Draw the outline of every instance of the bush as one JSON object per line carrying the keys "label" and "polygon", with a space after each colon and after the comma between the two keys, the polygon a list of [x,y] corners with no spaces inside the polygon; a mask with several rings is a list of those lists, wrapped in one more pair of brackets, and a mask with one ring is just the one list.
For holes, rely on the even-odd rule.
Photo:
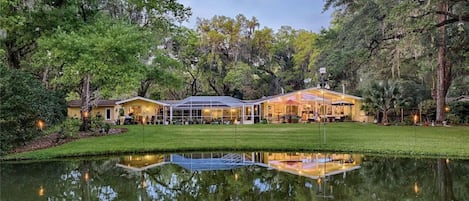
{"label": "bush", "polygon": [[422,120],[429,122],[436,119],[436,101],[431,99],[427,100],[425,100],[420,103],[420,105],[422,109],[422,114],[426,117]]}
{"label": "bush", "polygon": [[447,118],[450,122],[455,124],[464,123],[469,123],[468,121],[469,117],[469,102],[463,102],[459,101],[457,102],[453,102],[449,104],[450,112],[450,114],[448,114]]}
{"label": "bush", "polygon": [[111,128],[111,125],[109,123],[105,123],[103,127],[105,133],[108,134]]}
{"label": "bush", "polygon": [[78,136],[79,134],[79,128],[81,124],[80,120],[71,118],[68,118],[60,124],[60,128],[58,132],[61,138],[73,138]]}
{"label": "bush", "polygon": [[35,124],[39,120],[43,120],[47,126],[52,126],[62,121],[66,115],[66,102],[63,94],[47,90],[33,76],[28,73],[13,69],[9,69],[0,65],[0,142],[0,154],[5,154],[15,145],[21,145],[41,135],[43,131]]}
{"label": "bush", "polygon": [[459,124],[460,122],[460,117],[456,116],[458,115],[452,114],[447,114],[446,119],[447,120],[449,124]]}

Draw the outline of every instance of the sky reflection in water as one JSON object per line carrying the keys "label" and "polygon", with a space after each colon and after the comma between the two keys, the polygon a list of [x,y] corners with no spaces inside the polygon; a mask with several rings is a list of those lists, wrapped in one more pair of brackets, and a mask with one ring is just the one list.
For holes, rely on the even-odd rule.
{"label": "sky reflection in water", "polygon": [[357,154],[290,153],[255,152],[237,153],[196,153],[131,155],[106,159],[53,161],[22,163],[8,163],[4,162],[0,165],[1,171],[0,183],[1,187],[0,200],[323,200],[327,199],[346,200],[462,200],[469,197],[467,190],[469,183],[469,161],[442,159],[420,159],[385,157],[374,157]]}

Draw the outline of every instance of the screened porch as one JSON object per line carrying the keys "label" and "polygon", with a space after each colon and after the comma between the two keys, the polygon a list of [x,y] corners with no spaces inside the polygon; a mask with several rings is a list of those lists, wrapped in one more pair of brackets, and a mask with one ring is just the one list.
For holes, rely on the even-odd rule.
{"label": "screened porch", "polygon": [[227,96],[192,96],[171,105],[170,116],[173,124],[235,124],[233,123],[247,124],[254,123],[254,111],[256,110],[253,105],[248,104],[238,99]]}

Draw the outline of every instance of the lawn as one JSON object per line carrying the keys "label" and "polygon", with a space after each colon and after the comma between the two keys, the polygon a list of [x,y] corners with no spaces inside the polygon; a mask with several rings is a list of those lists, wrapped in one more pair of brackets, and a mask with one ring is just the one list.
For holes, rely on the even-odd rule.
{"label": "lawn", "polygon": [[139,125],[125,126],[130,130],[122,134],[82,139],[56,147],[36,151],[4,156],[3,159],[40,159],[53,158],[131,153],[193,151],[213,151],[217,150],[232,151],[274,151],[331,151],[365,153],[403,155],[422,157],[440,157],[469,158],[469,127],[432,127],[410,126],[381,126],[372,124],[352,123],[330,123],[325,126],[317,124],[267,124],[245,125],[192,125],[188,126],[174,125],[169,126],[151,125]]}

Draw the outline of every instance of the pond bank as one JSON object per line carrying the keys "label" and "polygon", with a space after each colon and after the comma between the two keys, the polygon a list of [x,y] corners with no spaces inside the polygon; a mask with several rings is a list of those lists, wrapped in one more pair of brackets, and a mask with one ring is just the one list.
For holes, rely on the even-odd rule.
{"label": "pond bank", "polygon": [[438,157],[469,158],[469,127],[434,127],[412,126],[383,126],[361,123],[329,123],[325,125],[314,123],[310,124],[267,124],[245,125],[172,125],[168,126],[154,125],[132,125],[123,127],[129,131],[118,135],[112,135],[95,138],[87,138],[74,141],[60,146],[29,152],[13,154],[2,157],[3,160],[15,160],[61,158],[67,157],[116,154],[127,153],[170,152],[179,151],[199,151],[222,150],[230,151],[251,150],[259,151],[264,150],[291,151],[333,151],[390,155],[397,155],[417,157]]}

